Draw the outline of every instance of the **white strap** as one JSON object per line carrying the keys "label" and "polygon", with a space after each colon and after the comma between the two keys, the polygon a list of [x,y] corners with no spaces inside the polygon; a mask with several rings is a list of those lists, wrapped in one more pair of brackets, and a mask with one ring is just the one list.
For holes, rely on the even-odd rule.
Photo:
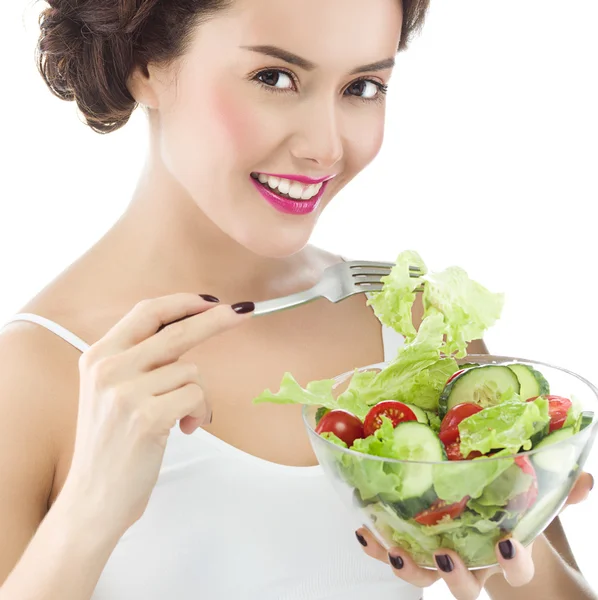
{"label": "white strap", "polygon": [[62,326],[44,317],[30,313],[19,313],[10,318],[8,322],[5,325],[18,321],[28,321],[39,325],[49,330],[82,352],[85,352],[90,346],[80,338]]}

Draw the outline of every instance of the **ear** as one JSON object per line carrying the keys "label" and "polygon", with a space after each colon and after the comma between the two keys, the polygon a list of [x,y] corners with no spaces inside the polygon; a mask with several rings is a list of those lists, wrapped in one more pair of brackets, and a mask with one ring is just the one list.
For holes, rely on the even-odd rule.
{"label": "ear", "polygon": [[158,87],[159,83],[153,68],[151,65],[147,67],[136,66],[131,73],[127,82],[127,86],[131,94],[137,103],[151,109],[157,109],[159,105],[159,96]]}

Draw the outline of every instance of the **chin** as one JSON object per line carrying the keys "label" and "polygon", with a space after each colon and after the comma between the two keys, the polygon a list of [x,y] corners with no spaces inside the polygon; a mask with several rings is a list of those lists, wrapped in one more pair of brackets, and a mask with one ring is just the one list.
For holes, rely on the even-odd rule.
{"label": "chin", "polygon": [[237,242],[254,254],[266,258],[283,258],[291,256],[301,251],[309,242],[313,227],[297,228],[296,227],[287,229],[281,228],[274,232],[270,231],[266,232],[262,230],[256,231],[245,231],[240,235],[235,237]]}

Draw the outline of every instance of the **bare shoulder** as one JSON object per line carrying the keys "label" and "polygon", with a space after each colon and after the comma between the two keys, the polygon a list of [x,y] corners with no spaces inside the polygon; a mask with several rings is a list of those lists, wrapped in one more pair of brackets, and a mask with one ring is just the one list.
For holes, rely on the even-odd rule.
{"label": "bare shoulder", "polygon": [[49,331],[31,323],[15,322],[0,330],[0,529],[3,539],[0,549],[0,584],[11,570],[47,511],[48,502],[53,486],[59,455],[69,428],[75,426],[78,391],[78,352]]}

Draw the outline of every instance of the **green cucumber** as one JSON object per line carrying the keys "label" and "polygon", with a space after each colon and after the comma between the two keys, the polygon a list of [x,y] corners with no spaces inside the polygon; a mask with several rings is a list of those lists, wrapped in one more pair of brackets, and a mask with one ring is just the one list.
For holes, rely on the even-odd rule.
{"label": "green cucumber", "polygon": [[[438,462],[446,460],[444,446],[438,437],[430,427],[415,421],[406,421],[398,424],[394,431],[394,439],[393,446],[398,460],[413,461]],[[419,500],[421,504],[423,496],[427,498],[433,485],[433,465],[420,464],[416,463],[401,465],[402,483],[399,501],[404,503],[409,501],[409,508],[413,511],[413,500]]]}
{"label": "green cucumber", "polygon": [[512,533],[515,538],[525,545],[529,544],[544,528],[548,526],[567,497],[568,491],[566,486],[561,485],[547,490],[545,494],[541,494],[536,502],[530,510],[522,517],[513,530]]}
{"label": "green cucumber", "polygon": [[331,410],[325,407],[319,407],[316,412],[315,419],[316,427],[324,415],[326,415]]}
{"label": "green cucumber", "polygon": [[590,425],[591,425],[594,419],[594,413],[590,411],[583,411],[581,414],[581,421],[579,429],[579,432],[583,430]]}
{"label": "green cucumber", "polygon": [[418,422],[429,426],[429,420],[427,415],[425,411],[419,407],[412,404],[404,403],[408,408],[412,410],[412,411],[416,417]]}
{"label": "green cucumber", "polygon": [[558,447],[553,449],[547,449],[548,447],[568,439],[574,435],[574,427],[568,427],[557,430],[551,433],[547,436],[533,448],[538,451],[533,455],[532,460],[535,466],[548,473],[560,475],[567,477],[571,470],[575,467],[577,460],[577,454],[575,444],[562,444]]}
{"label": "green cucumber", "polygon": [[530,439],[533,448],[536,448],[539,443],[547,437],[550,433],[550,422],[548,422],[543,429],[535,433]]}
{"label": "green cucumber", "polygon": [[485,365],[468,369],[450,382],[444,389],[439,401],[439,415],[442,419],[452,407],[464,403],[473,403],[485,408],[499,404],[501,400],[502,395],[510,390],[518,394],[522,388],[517,376],[509,367],[500,365]]}
{"label": "green cucumber", "polygon": [[540,372],[528,365],[519,363],[516,363],[507,365],[515,374],[519,380],[521,385],[520,394],[522,401],[539,396],[550,394],[550,388],[548,382]]}
{"label": "green cucumber", "polygon": [[421,512],[427,509],[439,498],[432,487],[419,497],[414,497],[399,501],[390,504],[399,516],[404,519],[411,519]]}

